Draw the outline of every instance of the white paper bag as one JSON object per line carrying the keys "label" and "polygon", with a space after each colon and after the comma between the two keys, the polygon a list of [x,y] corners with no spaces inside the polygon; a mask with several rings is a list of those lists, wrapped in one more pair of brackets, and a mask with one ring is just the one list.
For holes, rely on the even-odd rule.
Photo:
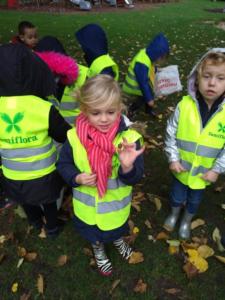
{"label": "white paper bag", "polygon": [[155,80],[154,92],[156,97],[161,96],[168,95],[182,90],[182,86],[180,81],[178,67],[177,65],[171,65],[164,68],[160,68],[156,73]]}

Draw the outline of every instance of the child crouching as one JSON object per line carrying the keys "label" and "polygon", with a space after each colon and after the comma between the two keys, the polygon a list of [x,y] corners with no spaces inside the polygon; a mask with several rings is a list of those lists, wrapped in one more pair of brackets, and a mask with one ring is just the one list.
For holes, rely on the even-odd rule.
{"label": "child crouching", "polygon": [[104,248],[104,244],[111,241],[126,260],[132,255],[132,248],[123,240],[123,236],[127,234],[128,230],[128,226],[127,222],[130,211],[132,195],[132,186],[138,182],[143,176],[143,153],[144,149],[141,145],[141,136],[134,130],[128,128],[121,113],[122,106],[120,89],[118,84],[113,78],[108,75],[99,75],[89,79],[81,89],[78,97],[80,104],[81,113],[76,121],[75,128],[71,129],[67,134],[68,140],[63,146],[57,166],[59,172],[67,183],[73,187],[73,195],[74,219],[75,227],[83,237],[91,243],[98,268],[101,274],[107,276],[112,273],[112,265],[105,252]]}

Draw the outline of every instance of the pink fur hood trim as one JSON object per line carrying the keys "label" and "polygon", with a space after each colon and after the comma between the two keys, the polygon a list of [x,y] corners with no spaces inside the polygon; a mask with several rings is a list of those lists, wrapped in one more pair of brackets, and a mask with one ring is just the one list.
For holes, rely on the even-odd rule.
{"label": "pink fur hood trim", "polygon": [[73,84],[76,79],[77,79],[79,71],[79,68],[76,62],[72,57],[64,55],[63,54],[52,51],[47,51],[45,52],[35,52],[48,66],[54,74],[60,76],[60,82],[64,84],[65,85],[69,85]]}

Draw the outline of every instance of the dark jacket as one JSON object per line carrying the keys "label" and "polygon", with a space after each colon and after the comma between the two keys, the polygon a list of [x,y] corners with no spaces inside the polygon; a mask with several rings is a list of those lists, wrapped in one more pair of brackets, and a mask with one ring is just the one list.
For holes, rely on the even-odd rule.
{"label": "dark jacket", "polygon": [[[88,66],[90,67],[94,60],[99,57],[103,55],[108,54],[108,43],[106,35],[104,31],[99,25],[95,24],[89,24],[83,27],[75,33],[75,36],[81,46],[84,53],[84,57]],[[107,74],[113,77],[115,77],[115,75],[111,67],[110,67],[103,69],[102,74]]]}

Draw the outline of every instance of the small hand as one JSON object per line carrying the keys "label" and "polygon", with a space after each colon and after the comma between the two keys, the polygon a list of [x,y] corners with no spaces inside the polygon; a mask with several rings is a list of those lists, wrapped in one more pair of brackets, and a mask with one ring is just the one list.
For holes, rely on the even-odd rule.
{"label": "small hand", "polygon": [[149,107],[152,107],[150,108],[154,107],[154,100],[152,100],[147,103]]}
{"label": "small hand", "polygon": [[76,183],[81,184],[79,185],[95,186],[96,186],[96,174],[92,174],[82,173],[78,175],[75,178]]}
{"label": "small hand", "polygon": [[201,178],[205,180],[206,181],[213,183],[216,182],[217,178],[218,179],[219,174],[214,171],[210,170],[208,171],[204,174],[203,174]]}
{"label": "small hand", "polygon": [[177,173],[185,172],[186,170],[181,164],[179,161],[175,161],[169,164],[169,169],[174,172]]}
{"label": "small hand", "polygon": [[126,138],[123,138],[123,141],[118,148],[119,159],[121,164],[121,167],[123,171],[123,173],[127,173],[132,170],[134,161],[136,160],[136,158],[144,152],[145,147],[143,147],[138,150],[136,150],[136,143],[128,143]]}

